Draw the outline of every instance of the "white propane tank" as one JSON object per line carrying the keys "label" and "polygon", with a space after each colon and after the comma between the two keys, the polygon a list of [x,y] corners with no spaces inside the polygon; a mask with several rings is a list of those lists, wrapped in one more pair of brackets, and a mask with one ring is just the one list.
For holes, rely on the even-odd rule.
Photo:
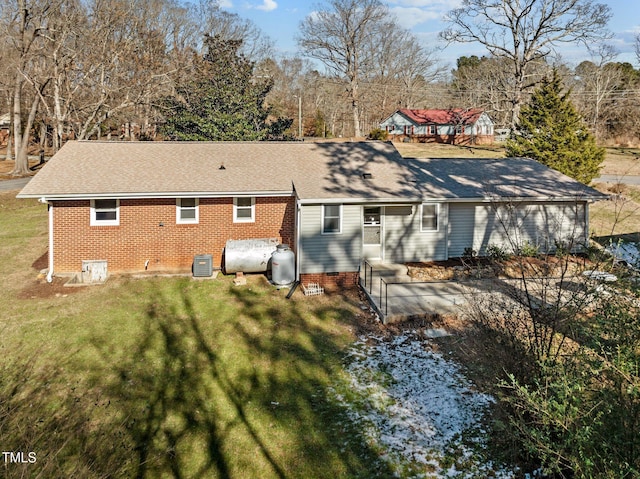
{"label": "white propane tank", "polygon": [[236,240],[227,240],[224,255],[225,273],[229,274],[237,272],[251,273],[266,272],[272,254],[276,249],[278,242],[277,238],[268,238],[264,239]]}
{"label": "white propane tank", "polygon": [[287,285],[295,281],[295,265],[294,254],[287,244],[280,244],[272,254],[271,258],[272,280],[275,285]]}

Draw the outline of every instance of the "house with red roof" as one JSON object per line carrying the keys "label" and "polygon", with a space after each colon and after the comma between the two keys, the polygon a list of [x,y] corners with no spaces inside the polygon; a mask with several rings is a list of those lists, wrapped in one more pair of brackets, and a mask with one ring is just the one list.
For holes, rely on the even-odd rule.
{"label": "house with red roof", "polygon": [[480,144],[490,144],[494,142],[494,124],[490,117],[482,109],[457,109],[399,109],[383,121],[380,125],[381,129],[387,131],[392,141],[430,142],[467,145]]}

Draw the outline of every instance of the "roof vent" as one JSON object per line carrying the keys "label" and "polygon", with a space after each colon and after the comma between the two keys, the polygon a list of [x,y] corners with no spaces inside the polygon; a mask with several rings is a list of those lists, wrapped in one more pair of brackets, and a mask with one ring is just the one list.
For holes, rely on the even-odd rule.
{"label": "roof vent", "polygon": [[370,173],[362,173],[362,175],[361,175],[363,179],[367,180],[368,179],[372,179],[373,177],[374,176]]}
{"label": "roof vent", "polygon": [[219,168],[217,169],[221,170],[225,170],[226,169],[224,165],[225,164],[221,164]]}

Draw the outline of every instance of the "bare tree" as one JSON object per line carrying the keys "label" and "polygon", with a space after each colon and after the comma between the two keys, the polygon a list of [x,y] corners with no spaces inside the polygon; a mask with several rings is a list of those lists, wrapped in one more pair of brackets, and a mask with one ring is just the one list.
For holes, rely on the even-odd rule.
{"label": "bare tree", "polygon": [[[517,201],[504,202],[499,197],[489,206],[497,222],[492,234],[500,240],[500,245],[490,243],[486,248],[487,256],[497,277],[485,285],[488,292],[476,296],[466,312],[471,320],[482,329],[491,330],[498,334],[512,353],[518,353],[518,366],[523,368],[523,372],[534,363],[553,363],[560,360],[567,351],[567,345],[575,336],[576,319],[592,310],[605,297],[596,294],[600,285],[588,279],[596,276],[594,271],[606,268],[603,260],[606,256],[589,246],[585,226],[579,218],[584,218],[587,205],[579,198],[555,207],[555,211],[543,211],[538,205]],[[543,218],[547,228],[539,230],[532,236],[525,224],[539,223]],[[572,254],[589,252],[590,259]]]}
{"label": "bare tree", "polygon": [[[510,127],[512,106],[509,96],[511,89],[511,77],[508,71],[509,65],[505,59],[492,57],[462,56],[457,61],[457,68],[452,72],[453,78],[450,87],[453,97],[450,104],[470,107],[481,108],[489,113],[495,124],[501,127]],[[536,68],[535,78],[542,77],[542,71],[546,71],[546,65],[540,65],[540,68]]]}
{"label": "bare tree", "polygon": [[485,0],[464,0],[460,7],[449,12],[445,19],[451,26],[441,33],[441,38],[448,42],[477,43],[483,45],[494,57],[507,59],[510,65],[511,81],[509,87],[510,99],[512,106],[511,127],[516,126],[523,97],[523,92],[535,85],[529,78],[531,65],[537,61],[550,55],[559,44],[576,43],[586,44],[604,39],[609,35],[606,29],[606,25],[611,15],[609,6],[589,0],[506,0],[499,2],[489,2]]}
{"label": "bare tree", "polygon": [[620,89],[623,78],[623,72],[614,64],[610,63],[617,55],[613,48],[607,45],[600,45],[593,56],[594,61],[584,61],[576,67],[575,72],[580,80],[580,89],[572,91],[572,95],[575,99],[577,105],[581,106],[580,110],[590,126],[597,141],[601,140],[603,135],[601,124],[607,105],[614,106],[615,102],[613,97],[616,91]]}
{"label": "bare tree", "polygon": [[242,46],[241,53],[253,61],[257,63],[273,56],[273,41],[260,30],[254,23],[235,14],[220,10],[217,0],[200,0],[200,3],[193,7],[193,13],[197,14],[192,21],[201,28],[199,39],[200,43],[205,35],[216,36],[230,40],[242,40]]}
{"label": "bare tree", "polygon": [[370,47],[376,43],[374,39],[384,34],[384,28],[388,26],[389,10],[378,0],[331,0],[328,7],[319,7],[317,11],[305,18],[300,26],[299,46],[305,55],[321,61],[332,75],[346,80],[353,122],[354,134],[357,138],[361,135],[359,106],[360,98],[360,85],[364,75],[371,67],[374,61],[374,52]]}
{"label": "bare tree", "polygon": [[425,48],[413,33],[400,27],[393,21],[389,21],[384,34],[375,39],[376,43],[371,45],[374,63],[369,74],[370,94],[366,99],[369,105],[369,110],[377,113],[375,120],[379,122],[399,107],[406,108],[415,108],[426,99],[429,90],[426,86],[444,74],[444,66],[440,65],[436,57],[436,51]]}
{"label": "bare tree", "polygon": [[53,125],[53,148],[55,152],[61,147],[66,124],[69,118],[70,111],[74,104],[74,97],[82,86],[82,74],[77,68],[79,63],[83,64],[82,60],[78,61],[78,56],[81,51],[80,45],[83,39],[82,33],[86,26],[86,12],[78,0],[68,0],[61,15],[53,16],[50,22],[49,29],[44,36],[50,64],[51,90],[48,98],[42,98],[42,104],[49,120]]}
{"label": "bare tree", "polygon": [[[15,149],[15,164],[11,175],[20,176],[28,173],[28,151],[31,128],[36,117],[42,94],[49,80],[46,65],[47,58],[45,54],[43,36],[48,31],[50,19],[59,13],[64,0],[46,2],[35,0],[14,0],[0,5],[0,16],[4,33],[9,39],[11,47],[14,52],[13,63],[9,66],[13,70],[12,99],[13,140]],[[28,114],[25,119],[23,106],[28,108]]]}
{"label": "bare tree", "polygon": [[[103,128],[111,128],[138,123],[143,131],[148,127],[154,100],[169,92],[170,73],[184,69],[183,61],[190,56],[179,53],[167,46],[167,38],[172,32],[167,22],[176,18],[182,10],[171,10],[172,4],[163,0],[152,1],[130,0],[92,0],[88,3],[87,22],[82,34],[84,40],[78,45],[79,51],[75,70],[69,81],[74,85],[83,85],[73,99],[72,117],[76,138],[83,139],[100,135]],[[133,139],[130,133],[131,128],[126,127],[127,137]],[[174,56],[170,57],[169,49]]]}

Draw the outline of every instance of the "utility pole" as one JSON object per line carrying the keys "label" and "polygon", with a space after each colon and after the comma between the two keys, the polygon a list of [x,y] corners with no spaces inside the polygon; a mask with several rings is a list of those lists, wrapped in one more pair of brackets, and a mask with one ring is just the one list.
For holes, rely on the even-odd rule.
{"label": "utility pole", "polygon": [[301,95],[296,95],[298,99],[298,135],[299,139],[302,139],[303,137],[302,112],[302,99]]}

